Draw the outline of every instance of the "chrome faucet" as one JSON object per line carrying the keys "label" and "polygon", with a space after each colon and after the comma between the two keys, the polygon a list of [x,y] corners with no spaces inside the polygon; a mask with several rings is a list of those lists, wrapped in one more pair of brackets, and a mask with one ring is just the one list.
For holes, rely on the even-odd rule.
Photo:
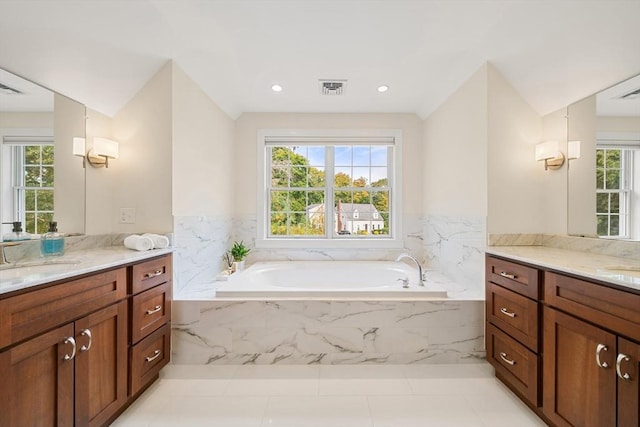
{"label": "chrome faucet", "polygon": [[396,262],[398,262],[405,258],[408,258],[414,261],[418,269],[419,278],[418,285],[420,286],[424,286],[423,277],[422,267],[419,262],[416,258],[407,253],[403,253],[397,257]]}

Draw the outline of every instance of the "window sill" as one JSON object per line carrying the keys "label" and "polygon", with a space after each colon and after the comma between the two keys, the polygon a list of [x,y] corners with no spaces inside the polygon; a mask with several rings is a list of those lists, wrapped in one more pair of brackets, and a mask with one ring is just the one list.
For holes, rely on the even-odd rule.
{"label": "window sill", "polygon": [[275,249],[395,249],[404,247],[403,239],[369,239],[365,238],[359,239],[355,238],[349,239],[310,239],[300,238],[298,239],[256,239],[256,248]]}

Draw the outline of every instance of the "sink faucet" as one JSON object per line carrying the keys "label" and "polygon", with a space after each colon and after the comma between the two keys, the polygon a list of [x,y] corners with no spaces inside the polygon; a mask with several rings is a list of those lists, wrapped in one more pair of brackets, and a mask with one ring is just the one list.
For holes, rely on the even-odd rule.
{"label": "sink faucet", "polygon": [[424,286],[423,277],[422,267],[419,262],[416,258],[407,253],[403,253],[397,257],[396,262],[398,262],[405,258],[408,258],[414,261],[418,269],[419,278],[418,285],[420,286]]}
{"label": "sink faucet", "polygon": [[22,244],[18,242],[0,242],[0,266],[10,264],[6,257],[5,248],[9,246],[16,246]]}

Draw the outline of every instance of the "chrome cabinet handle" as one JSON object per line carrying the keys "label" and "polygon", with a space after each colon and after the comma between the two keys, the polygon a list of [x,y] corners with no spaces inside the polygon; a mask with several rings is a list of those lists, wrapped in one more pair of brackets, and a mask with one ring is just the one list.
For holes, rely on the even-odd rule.
{"label": "chrome cabinet handle", "polygon": [[87,345],[82,345],[80,349],[80,351],[84,352],[88,351],[91,347],[92,343],[92,335],[90,330],[89,329],[85,329],[83,330],[82,330],[80,335],[83,336],[87,336],[89,340]]}
{"label": "chrome cabinet handle", "polygon": [[516,317],[516,313],[514,312],[509,312],[507,308],[503,307],[500,310],[501,313],[512,318],[514,318]]}
{"label": "chrome cabinet handle", "polygon": [[153,356],[149,356],[145,358],[146,362],[150,362],[156,359],[160,356],[161,352],[160,350],[155,350]]}
{"label": "chrome cabinet handle", "polygon": [[624,380],[630,380],[631,378],[628,372],[623,374],[621,371],[621,363],[624,361],[629,363],[630,359],[627,355],[620,353],[617,358],[616,363],[616,372],[619,377]]}
{"label": "chrome cabinet handle", "polygon": [[146,314],[149,315],[159,312],[162,308],[162,306],[160,305],[156,305],[154,308],[146,311]]}
{"label": "chrome cabinet handle", "polygon": [[599,367],[604,369],[609,367],[609,364],[606,362],[601,362],[600,357],[601,352],[604,351],[608,351],[608,347],[606,345],[602,344],[598,344],[596,350],[596,362]]}
{"label": "chrome cabinet handle", "polygon": [[514,280],[518,277],[514,274],[508,273],[503,271],[499,273],[500,276]]}
{"label": "chrome cabinet handle", "polygon": [[162,269],[159,269],[153,272],[154,273],[149,273],[145,274],[145,278],[150,278],[158,276],[164,273]]}
{"label": "chrome cabinet handle", "polygon": [[66,361],[74,359],[76,354],[76,342],[74,338],[72,337],[67,337],[63,342],[63,344],[71,344],[72,346],[72,351],[71,355],[67,354],[64,355],[63,359]]}
{"label": "chrome cabinet handle", "polygon": [[503,352],[500,352],[500,356],[503,361],[512,366],[516,364],[515,360],[512,360],[507,358],[507,354]]}

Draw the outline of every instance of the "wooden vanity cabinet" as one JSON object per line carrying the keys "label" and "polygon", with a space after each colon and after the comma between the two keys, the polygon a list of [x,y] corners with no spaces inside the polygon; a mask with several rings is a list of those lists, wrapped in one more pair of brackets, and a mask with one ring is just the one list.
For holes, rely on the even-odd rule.
{"label": "wooden vanity cabinet", "polygon": [[531,406],[537,408],[540,404],[540,381],[539,376],[541,359],[539,353],[539,271],[535,268],[499,258],[488,256],[486,262],[486,338],[487,360],[494,368],[497,376]]}
{"label": "wooden vanity cabinet", "polygon": [[640,363],[640,344],[632,340],[640,341],[640,295],[552,272],[545,272],[544,344],[545,354],[543,382],[544,386],[543,412],[556,426],[618,426],[623,427],[640,425],[638,402],[640,383],[638,376]]}
{"label": "wooden vanity cabinet", "polygon": [[[169,362],[170,353],[171,279],[171,254],[124,267],[103,271],[75,279],[60,282],[0,298],[0,427],[31,426],[100,426],[109,424],[157,377],[160,369]],[[138,359],[143,362],[135,368],[131,367]],[[132,310],[143,314],[133,316]]]}
{"label": "wooden vanity cabinet", "polygon": [[[126,346],[127,328],[126,269],[120,268],[0,300],[0,317],[3,321],[3,342],[11,347],[0,352],[0,376],[4,383],[0,390],[0,426],[101,426],[127,402],[127,381]],[[85,314],[88,308],[111,303],[95,311]]]}

